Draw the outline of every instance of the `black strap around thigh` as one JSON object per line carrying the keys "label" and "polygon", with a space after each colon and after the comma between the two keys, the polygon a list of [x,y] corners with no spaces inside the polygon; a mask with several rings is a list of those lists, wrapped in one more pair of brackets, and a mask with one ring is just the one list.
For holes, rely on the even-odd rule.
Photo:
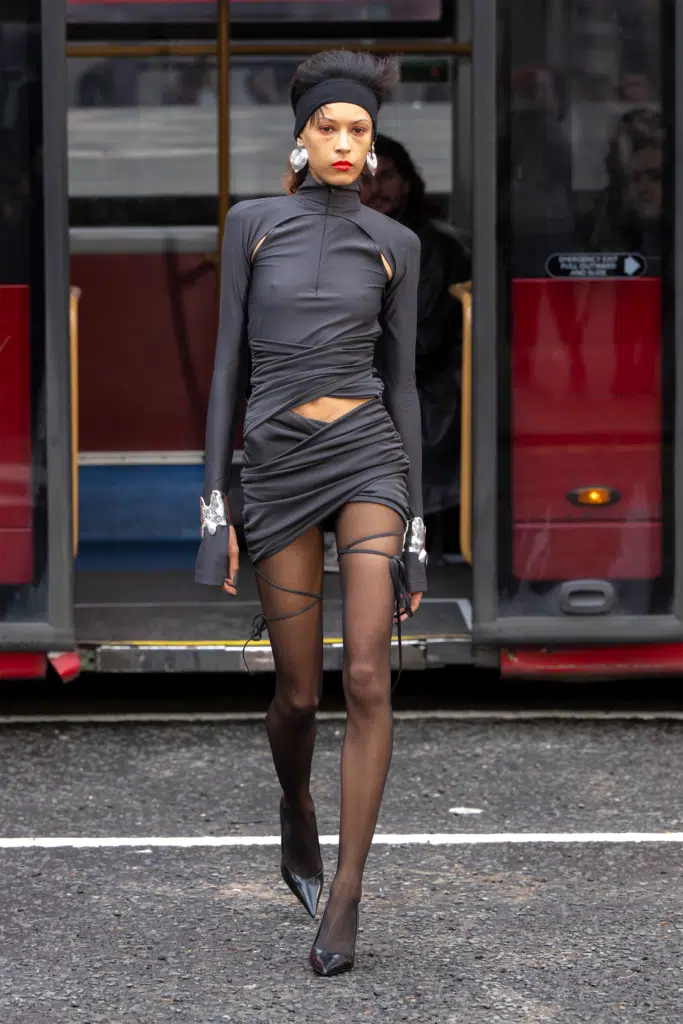
{"label": "black strap around thigh", "polygon": [[411,618],[413,614],[405,567],[402,558],[377,549],[363,548],[359,549],[357,545],[376,539],[394,536],[404,537],[403,531],[394,532],[378,533],[357,539],[338,551],[339,556],[350,554],[369,554],[380,555],[389,559],[389,569],[395,598],[397,625],[397,634],[399,653],[399,664],[397,677],[391,689],[392,694],[399,681],[402,671],[402,637],[401,616],[405,613]]}
{"label": "black strap around thigh", "polygon": [[273,587],[281,591],[299,596],[314,598],[311,602],[301,609],[268,618],[262,613],[256,615],[252,623],[252,630],[250,636],[243,646],[242,657],[248,672],[252,674],[246,659],[246,648],[250,642],[261,641],[269,623],[283,620],[297,616],[311,610],[323,597],[322,593],[307,592],[285,587],[274,582],[255,566],[253,566],[254,573]]}

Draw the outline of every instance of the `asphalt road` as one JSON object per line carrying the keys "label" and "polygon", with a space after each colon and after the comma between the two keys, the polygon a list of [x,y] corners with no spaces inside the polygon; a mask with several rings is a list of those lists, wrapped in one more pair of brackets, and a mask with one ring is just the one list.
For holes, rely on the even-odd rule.
{"label": "asphalt road", "polygon": [[[278,878],[277,789],[262,723],[36,725],[5,727],[0,733],[0,908],[0,1019],[8,1024],[219,1022],[297,1022],[419,1021],[447,1024],[478,1022],[678,1022],[683,1004],[681,842],[595,841],[595,833],[683,834],[683,721],[397,721],[394,760],[377,835],[460,836],[460,844],[376,843],[369,857],[355,971],[337,979],[317,979],[306,964],[316,927]],[[320,722],[314,786],[322,835],[335,835],[337,822],[340,721]],[[86,848],[8,848],[7,838],[80,837]],[[174,837],[242,837],[243,846],[180,846]],[[101,838],[138,837],[134,846],[95,847]],[[332,841],[323,848],[328,876],[333,872],[336,849]],[[144,841],[164,836],[172,844],[158,848]],[[564,842],[548,842],[546,833],[569,833]],[[510,841],[510,833],[528,833],[523,844]]]}

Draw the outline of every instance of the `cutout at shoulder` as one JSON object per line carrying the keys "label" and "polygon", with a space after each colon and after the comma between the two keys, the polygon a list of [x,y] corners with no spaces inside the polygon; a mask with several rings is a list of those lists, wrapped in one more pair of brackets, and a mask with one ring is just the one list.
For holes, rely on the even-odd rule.
{"label": "cutout at shoulder", "polygon": [[267,237],[267,234],[264,234],[259,240],[256,245],[251,254],[251,263],[253,261],[260,248]]}
{"label": "cutout at shoulder", "polygon": [[393,277],[393,271],[384,253],[380,252],[381,259],[389,281],[391,281]]}

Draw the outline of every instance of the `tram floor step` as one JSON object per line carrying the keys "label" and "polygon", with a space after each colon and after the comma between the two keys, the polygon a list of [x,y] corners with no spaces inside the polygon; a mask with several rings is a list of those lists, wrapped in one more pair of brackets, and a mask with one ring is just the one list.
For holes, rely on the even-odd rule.
{"label": "tram floor step", "polygon": [[[254,574],[244,558],[240,571],[240,592],[237,598],[227,597],[219,589],[194,584],[191,573],[185,570],[77,572],[75,613],[78,644],[128,643],[216,643],[244,641],[250,634],[253,619],[260,609]],[[417,616],[404,625],[404,635],[429,637],[467,635],[469,621],[470,571],[467,565],[434,566],[430,573],[430,589]],[[341,637],[341,596],[339,575],[326,574],[324,585],[324,634],[328,639]]]}

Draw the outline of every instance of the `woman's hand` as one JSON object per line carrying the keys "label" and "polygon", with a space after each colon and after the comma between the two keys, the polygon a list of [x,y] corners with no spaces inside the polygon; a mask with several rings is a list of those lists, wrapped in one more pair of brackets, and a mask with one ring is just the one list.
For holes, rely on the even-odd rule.
{"label": "woman's hand", "polygon": [[233,526],[229,524],[228,529],[228,577],[225,579],[222,587],[223,591],[232,596],[237,596],[237,582],[239,566],[239,549],[236,532]]}
{"label": "woman's hand", "polygon": [[[410,593],[410,602],[411,608],[413,615],[418,609],[423,597],[423,592]],[[401,622],[405,621],[410,617],[407,611],[401,615]],[[397,622],[397,616],[394,614],[394,622]]]}

